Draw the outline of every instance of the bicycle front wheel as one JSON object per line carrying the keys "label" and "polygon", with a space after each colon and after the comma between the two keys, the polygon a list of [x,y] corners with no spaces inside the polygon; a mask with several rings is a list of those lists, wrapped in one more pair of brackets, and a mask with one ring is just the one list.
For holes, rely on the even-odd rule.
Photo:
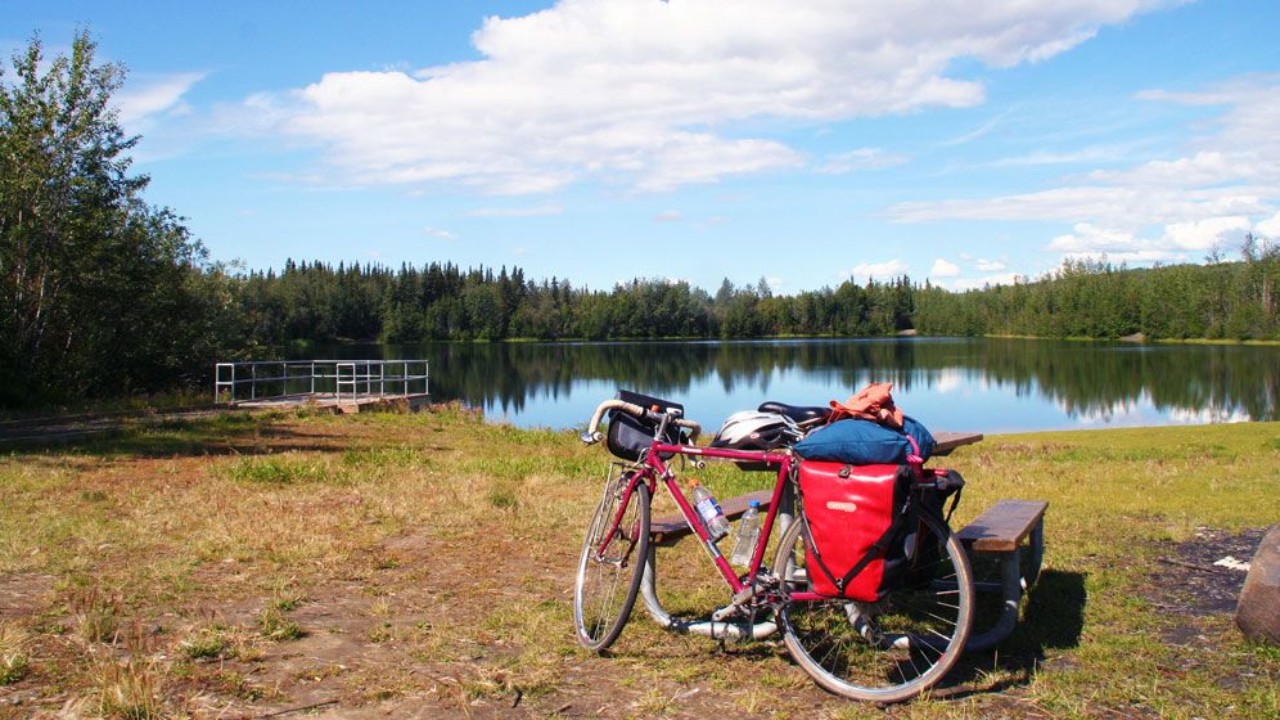
{"label": "bicycle front wheel", "polygon": [[642,481],[632,484],[630,472],[610,480],[592,519],[583,546],[576,579],[574,601],[574,617],[578,641],[585,647],[598,652],[607,649],[618,637],[629,617],[637,596],[649,548],[650,530],[650,496],[648,488]]}
{"label": "bicycle front wheel", "polygon": [[[943,678],[964,651],[972,621],[972,576],[963,547],[941,520],[922,515],[922,529],[910,541],[916,561],[910,577],[877,604],[834,599],[788,602],[779,613],[786,646],[797,662],[821,686],[837,694],[862,701],[895,703],[918,695]],[[809,591],[806,551],[809,534],[802,519],[794,523],[781,540],[775,566],[783,573],[790,593]]]}

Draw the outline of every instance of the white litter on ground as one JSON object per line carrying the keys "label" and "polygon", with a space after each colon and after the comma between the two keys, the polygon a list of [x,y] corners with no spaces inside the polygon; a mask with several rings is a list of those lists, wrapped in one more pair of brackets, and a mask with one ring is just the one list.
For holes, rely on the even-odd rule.
{"label": "white litter on ground", "polygon": [[1249,562],[1240,561],[1232,556],[1227,556],[1214,562],[1214,565],[1244,572],[1248,572],[1251,566]]}

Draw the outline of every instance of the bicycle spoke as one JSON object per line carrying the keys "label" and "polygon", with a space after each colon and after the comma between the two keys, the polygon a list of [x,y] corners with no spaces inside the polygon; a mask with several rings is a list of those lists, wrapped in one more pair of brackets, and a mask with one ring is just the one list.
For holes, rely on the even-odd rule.
{"label": "bicycle spoke", "polygon": [[590,525],[583,547],[575,588],[575,621],[579,642],[588,648],[599,651],[606,649],[619,635],[628,618],[638,593],[645,557],[648,551],[649,499],[647,488],[641,483],[630,486],[631,476],[624,475],[611,479]]}
{"label": "bicycle spoke", "polygon": [[[914,570],[925,579],[922,586],[894,591],[876,605],[836,601],[791,602],[781,610],[785,643],[802,667],[823,687],[848,697],[890,703],[918,694],[941,678],[962,652],[972,614],[969,599],[971,580],[963,550],[945,534],[945,528],[932,527],[937,541],[940,560]],[[780,544],[777,566],[793,566],[798,570],[788,575],[793,591],[806,591],[804,567],[807,559],[801,527],[790,529]]]}

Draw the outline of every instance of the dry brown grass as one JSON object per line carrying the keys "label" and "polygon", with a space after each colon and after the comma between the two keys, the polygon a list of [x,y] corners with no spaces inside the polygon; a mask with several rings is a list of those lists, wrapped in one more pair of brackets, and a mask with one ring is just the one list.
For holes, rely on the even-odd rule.
{"label": "dry brown grass", "polygon": [[[1187,538],[1199,526],[1237,529],[1274,523],[1280,508],[1270,475],[1280,451],[1276,425],[1007,438],[964,450],[951,460],[971,480],[961,511],[969,518],[998,496],[1050,499],[1047,571],[1022,627],[998,654],[971,657],[946,692],[886,711],[841,701],[817,689],[776,644],[729,645],[663,633],[638,612],[608,658],[579,650],[571,633],[571,583],[580,537],[608,463],[601,448],[580,448],[571,434],[487,426],[466,413],[448,410],[414,415],[240,415],[133,431],[86,445],[24,449],[0,458],[0,717],[248,717],[307,708],[328,717],[655,717],[734,713],[741,717],[1191,717],[1210,707],[1220,718],[1276,715],[1280,654],[1241,643],[1226,617],[1169,617],[1140,593],[1163,543]],[[669,609],[705,612],[725,601],[700,550],[687,544],[660,554],[661,592]],[[702,475],[722,497],[769,481],[719,467]],[[1169,630],[1191,625],[1191,646],[1169,643]]]}

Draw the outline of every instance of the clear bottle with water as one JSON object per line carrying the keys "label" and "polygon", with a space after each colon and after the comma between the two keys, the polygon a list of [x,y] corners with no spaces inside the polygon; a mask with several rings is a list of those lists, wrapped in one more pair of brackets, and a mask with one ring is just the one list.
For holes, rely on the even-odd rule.
{"label": "clear bottle with water", "polygon": [[728,534],[730,527],[721,507],[709,490],[708,490],[695,480],[692,484],[692,494],[695,506],[707,529],[713,541],[717,541]]}
{"label": "clear bottle with water", "polygon": [[741,518],[736,531],[735,544],[730,557],[730,562],[735,565],[745,567],[750,565],[760,531],[759,509],[760,505],[759,501],[752,499],[748,508]]}

